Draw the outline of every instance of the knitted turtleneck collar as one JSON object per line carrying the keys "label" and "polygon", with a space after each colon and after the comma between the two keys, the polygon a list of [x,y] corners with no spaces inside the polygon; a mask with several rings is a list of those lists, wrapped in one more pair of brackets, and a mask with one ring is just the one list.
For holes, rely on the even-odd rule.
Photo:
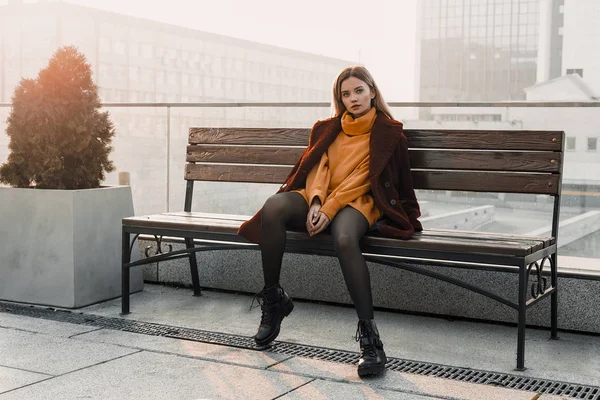
{"label": "knitted turtleneck collar", "polygon": [[341,121],[342,129],[345,134],[353,136],[357,135],[361,135],[367,133],[371,131],[375,121],[376,117],[376,108],[372,107],[367,113],[362,116],[355,119],[347,110],[342,116]]}

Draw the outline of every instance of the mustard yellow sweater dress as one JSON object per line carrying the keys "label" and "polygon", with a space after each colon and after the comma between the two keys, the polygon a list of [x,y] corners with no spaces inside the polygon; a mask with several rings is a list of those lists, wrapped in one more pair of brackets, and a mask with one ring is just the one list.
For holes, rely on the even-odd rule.
{"label": "mustard yellow sweater dress", "polygon": [[331,221],[343,207],[350,206],[362,213],[372,226],[381,216],[381,212],[377,209],[370,193],[371,186],[368,178],[369,172],[369,145],[371,132],[376,116],[376,110],[373,106],[367,114],[355,119],[346,111],[341,118],[342,130],[321,158],[320,163],[313,168],[307,178],[305,189],[297,190],[305,199],[310,207],[314,198],[318,197],[322,205],[321,210]]}

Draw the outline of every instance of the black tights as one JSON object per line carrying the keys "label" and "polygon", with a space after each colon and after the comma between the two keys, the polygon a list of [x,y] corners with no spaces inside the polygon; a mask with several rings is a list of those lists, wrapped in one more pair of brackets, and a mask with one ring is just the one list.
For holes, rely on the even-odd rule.
{"label": "black tights", "polygon": [[[358,244],[369,228],[368,220],[358,211],[348,206],[338,212],[331,223],[330,228],[336,251],[348,290],[356,309],[359,319],[373,319],[373,313],[372,296],[369,271]],[[269,287],[279,283],[282,260],[286,241],[286,228],[304,229],[309,207],[301,194],[293,192],[275,194],[266,201],[262,211],[262,219],[260,243],[262,258],[265,286]]]}

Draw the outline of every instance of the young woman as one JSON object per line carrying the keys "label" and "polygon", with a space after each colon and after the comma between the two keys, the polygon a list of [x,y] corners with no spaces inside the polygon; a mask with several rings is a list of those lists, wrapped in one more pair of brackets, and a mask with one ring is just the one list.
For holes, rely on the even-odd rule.
{"label": "young woman", "polygon": [[289,315],[294,307],[292,301],[279,285],[279,280],[287,229],[305,229],[312,237],[329,228],[347,287],[359,318],[356,339],[360,344],[359,376],[376,374],[384,370],[387,360],[374,318],[369,271],[360,248],[360,241],[368,231],[387,237],[409,240],[414,231],[422,230],[419,220],[420,211],[413,187],[408,156],[407,140],[403,133],[402,124],[392,118],[390,110],[370,73],[362,65],[343,69],[336,79],[333,88],[334,117],[317,122],[311,130],[308,146],[277,193],[268,199],[261,210],[251,219],[241,226],[239,234],[260,245],[265,286],[261,293],[262,318],[254,339],[258,345],[265,346],[278,336],[283,318]]}

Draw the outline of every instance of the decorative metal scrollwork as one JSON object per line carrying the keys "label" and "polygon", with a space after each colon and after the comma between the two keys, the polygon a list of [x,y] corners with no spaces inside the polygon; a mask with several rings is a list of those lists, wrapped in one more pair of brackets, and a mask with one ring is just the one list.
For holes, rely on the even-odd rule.
{"label": "decorative metal scrollwork", "polygon": [[537,281],[531,284],[531,296],[535,299],[542,295],[546,292],[547,288],[547,278],[542,276],[543,269],[547,261],[551,262],[550,257],[544,257],[541,261],[541,263],[535,262],[530,264],[527,269],[528,277],[531,273],[531,271],[535,266]]}
{"label": "decorative metal scrollwork", "polygon": [[[156,244],[156,249],[153,255],[163,254],[162,243],[163,236],[152,235],[155,237],[157,245]],[[145,254],[146,258],[150,257],[150,250],[154,247],[150,245],[145,248]],[[168,250],[167,252],[171,252],[172,250],[172,246],[171,244],[167,244],[165,245]]]}

